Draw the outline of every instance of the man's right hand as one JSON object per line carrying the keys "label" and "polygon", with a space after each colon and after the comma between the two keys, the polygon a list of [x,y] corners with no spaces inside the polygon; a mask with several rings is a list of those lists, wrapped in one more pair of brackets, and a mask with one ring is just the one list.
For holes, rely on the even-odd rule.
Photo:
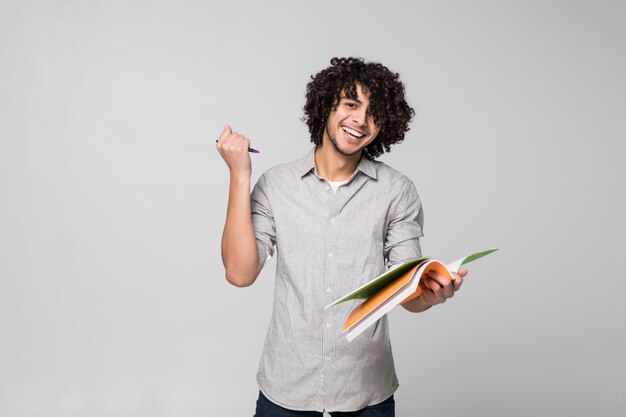
{"label": "man's right hand", "polygon": [[246,175],[250,176],[252,171],[251,164],[251,159],[248,150],[250,143],[250,139],[236,132],[233,132],[230,126],[226,124],[216,144],[217,149],[227,164],[232,175]]}
{"label": "man's right hand", "polygon": [[230,126],[226,124],[216,144],[217,149],[229,167],[230,175],[229,197],[225,224],[222,239],[222,259],[224,264],[226,279],[232,284],[239,287],[251,285],[256,279],[262,267],[259,260],[254,228],[252,223],[250,186],[251,174],[251,160],[248,150],[251,141],[245,136],[233,131]]}

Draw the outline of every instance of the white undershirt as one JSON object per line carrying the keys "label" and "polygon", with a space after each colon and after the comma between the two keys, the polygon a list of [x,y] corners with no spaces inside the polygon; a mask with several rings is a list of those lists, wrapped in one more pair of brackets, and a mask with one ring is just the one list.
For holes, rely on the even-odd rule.
{"label": "white undershirt", "polygon": [[337,190],[339,186],[340,186],[347,183],[350,180],[348,179],[349,180],[337,181],[327,181],[333,190],[333,191],[335,194]]}
{"label": "white undershirt", "polygon": [[335,181],[331,181],[327,180],[328,184],[330,185],[333,190],[335,194],[338,188],[338,187],[347,183],[355,176],[358,171],[358,166],[357,168],[347,180]]}
{"label": "white undershirt", "polygon": [[[339,186],[343,185],[350,181],[356,174],[358,171],[358,165],[357,168],[347,180],[337,181],[332,181],[326,180],[331,187],[335,194]],[[316,174],[317,175],[318,175],[316,166],[315,168],[314,166],[314,170]]]}

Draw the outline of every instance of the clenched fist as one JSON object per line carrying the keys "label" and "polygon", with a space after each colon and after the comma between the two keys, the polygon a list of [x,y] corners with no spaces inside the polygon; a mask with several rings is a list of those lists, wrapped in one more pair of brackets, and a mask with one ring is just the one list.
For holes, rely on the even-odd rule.
{"label": "clenched fist", "polygon": [[246,175],[251,175],[251,159],[248,151],[250,144],[250,139],[237,132],[233,132],[230,126],[226,124],[216,144],[216,148],[223,158],[228,166],[231,174]]}

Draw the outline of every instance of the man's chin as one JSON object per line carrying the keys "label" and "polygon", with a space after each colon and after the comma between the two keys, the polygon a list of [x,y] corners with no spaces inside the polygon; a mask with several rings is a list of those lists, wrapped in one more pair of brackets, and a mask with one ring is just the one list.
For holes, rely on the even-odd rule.
{"label": "man's chin", "polygon": [[336,150],[340,153],[345,156],[353,156],[358,155],[361,151],[361,149],[353,150],[354,151],[349,151],[343,148],[338,145],[336,140],[331,140],[331,142]]}

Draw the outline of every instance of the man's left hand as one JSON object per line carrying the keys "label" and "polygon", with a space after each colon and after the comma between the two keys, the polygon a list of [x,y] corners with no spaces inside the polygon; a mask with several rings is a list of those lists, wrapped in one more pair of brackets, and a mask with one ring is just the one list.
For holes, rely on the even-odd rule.
{"label": "man's left hand", "polygon": [[424,305],[432,306],[443,303],[448,299],[453,297],[455,292],[459,290],[463,282],[463,278],[468,274],[468,270],[464,268],[461,268],[458,273],[452,272],[454,280],[452,281],[446,276],[437,273],[433,271],[423,277],[421,285],[422,287],[422,293],[419,297]]}

